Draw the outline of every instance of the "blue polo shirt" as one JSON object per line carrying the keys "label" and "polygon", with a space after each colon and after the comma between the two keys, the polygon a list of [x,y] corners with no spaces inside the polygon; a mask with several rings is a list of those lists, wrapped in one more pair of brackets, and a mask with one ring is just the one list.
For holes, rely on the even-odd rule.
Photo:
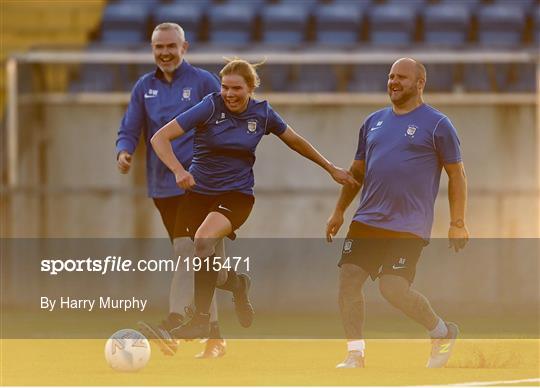
{"label": "blue polo shirt", "polygon": [[[131,99],[120,126],[116,143],[116,152],[124,151],[133,154],[143,132],[146,146],[146,166],[148,195],[153,198],[168,197],[179,195],[185,192],[176,185],[174,174],[163,164],[154,151],[150,143],[151,137],[162,127],[181,113],[189,109],[201,101],[206,95],[220,90],[220,80],[210,72],[191,65],[184,59],[182,63],[174,72],[172,82],[168,83],[159,69],[144,75],[137,81],[132,91]],[[174,152],[179,160],[187,169],[190,165],[193,154],[193,135],[189,134],[176,139],[172,143]]]}
{"label": "blue polo shirt", "polygon": [[200,103],[191,109],[179,115],[176,119],[180,126],[187,131],[195,127],[194,148],[194,155],[190,170],[196,182],[193,191],[200,193],[213,195],[233,191],[253,195],[254,177],[252,168],[255,161],[255,150],[264,135],[272,133],[279,136],[286,130],[287,125],[283,120],[271,107],[267,101],[250,100],[245,111],[238,114],[229,111],[219,93],[212,93],[204,98]]}
{"label": "blue polo shirt", "polygon": [[352,220],[388,230],[412,233],[426,240],[430,237],[433,220],[435,198],[438,192],[442,165],[461,162],[460,144],[456,130],[448,118],[442,113],[428,105],[423,104],[412,111],[402,115],[395,114],[390,106],[371,114],[365,121],[360,129],[358,147],[355,160],[365,160],[365,175],[359,208]]}

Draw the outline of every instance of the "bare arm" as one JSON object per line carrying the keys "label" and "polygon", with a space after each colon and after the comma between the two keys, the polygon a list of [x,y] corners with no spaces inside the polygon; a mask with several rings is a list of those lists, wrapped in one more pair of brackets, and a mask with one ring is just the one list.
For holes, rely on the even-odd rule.
{"label": "bare arm", "polygon": [[336,182],[345,185],[351,185],[358,186],[358,182],[356,182],[348,172],[334,165],[316,150],[308,141],[298,134],[290,127],[288,126],[284,133],[279,136],[284,143],[296,152],[320,166],[329,173]]}
{"label": "bare arm", "polygon": [[365,172],[365,160],[354,160],[349,170],[354,178],[359,182],[359,186],[343,186],[334,211],[327,222],[326,236],[328,242],[332,242],[332,237],[336,235],[343,223],[343,215],[346,210],[358,193],[363,184]]}
{"label": "bare arm", "polygon": [[460,163],[445,164],[444,168],[449,178],[448,189],[448,194],[450,211],[451,223],[448,234],[450,241],[450,246],[453,246],[456,252],[463,248],[468,241],[469,235],[465,222],[465,214],[467,203],[467,180],[463,163],[459,162]]}
{"label": "bare arm", "polygon": [[190,189],[195,183],[193,177],[186,171],[177,158],[173,151],[171,140],[183,135],[185,132],[175,119],[173,119],[154,134],[150,141],[153,148],[160,159],[175,175],[177,185],[183,189]]}

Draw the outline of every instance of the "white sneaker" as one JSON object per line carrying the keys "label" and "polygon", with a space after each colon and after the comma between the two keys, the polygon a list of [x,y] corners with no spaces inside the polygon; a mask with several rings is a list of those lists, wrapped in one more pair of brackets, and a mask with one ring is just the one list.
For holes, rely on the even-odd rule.
{"label": "white sneaker", "polygon": [[361,351],[349,351],[344,361],[336,365],[336,368],[364,368],[364,357]]}
{"label": "white sneaker", "polygon": [[456,339],[459,334],[459,330],[456,324],[448,322],[450,323],[446,323],[448,329],[448,333],[446,338],[435,339],[434,337],[432,340],[432,347],[430,357],[427,364],[427,368],[440,368],[444,367],[447,363],[451,355]]}

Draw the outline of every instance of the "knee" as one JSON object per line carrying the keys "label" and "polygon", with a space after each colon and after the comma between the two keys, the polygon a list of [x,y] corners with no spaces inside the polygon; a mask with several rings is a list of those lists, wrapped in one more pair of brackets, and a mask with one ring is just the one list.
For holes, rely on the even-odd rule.
{"label": "knee", "polygon": [[197,236],[196,234],[194,241],[195,255],[199,257],[206,257],[211,255],[214,254],[214,239],[209,238],[204,236]]}
{"label": "knee", "polygon": [[207,257],[211,255],[215,255],[216,244],[219,240],[212,236],[199,230],[195,234],[194,242],[195,248],[195,255],[199,257]]}
{"label": "knee", "polygon": [[340,271],[339,284],[339,298],[340,302],[351,301],[362,298],[363,292],[363,286],[365,279],[360,269],[350,265],[343,265]]}
{"label": "knee", "polygon": [[399,303],[404,297],[407,291],[407,287],[399,281],[390,280],[384,277],[382,277],[379,282],[379,290],[382,296],[389,302],[393,305],[398,305]]}
{"label": "knee", "polygon": [[179,256],[191,256],[193,253],[193,241],[188,237],[179,237],[174,239],[173,243],[174,249],[175,254]]}
{"label": "knee", "polygon": [[228,275],[228,271],[225,269],[221,269],[218,274],[218,277],[216,283],[218,286],[222,286],[227,281]]}

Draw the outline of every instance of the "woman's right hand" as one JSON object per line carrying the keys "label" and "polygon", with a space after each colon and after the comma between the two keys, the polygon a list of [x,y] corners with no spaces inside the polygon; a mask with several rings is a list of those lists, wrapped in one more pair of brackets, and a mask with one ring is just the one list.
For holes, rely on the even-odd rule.
{"label": "woman's right hand", "polygon": [[326,234],[327,242],[332,242],[333,240],[333,236],[335,236],[338,232],[342,225],[344,221],[343,212],[334,211],[333,213],[327,221]]}
{"label": "woman's right hand", "polygon": [[184,190],[189,190],[195,185],[195,181],[192,175],[188,172],[184,170],[175,173],[175,177],[176,183],[178,186]]}

